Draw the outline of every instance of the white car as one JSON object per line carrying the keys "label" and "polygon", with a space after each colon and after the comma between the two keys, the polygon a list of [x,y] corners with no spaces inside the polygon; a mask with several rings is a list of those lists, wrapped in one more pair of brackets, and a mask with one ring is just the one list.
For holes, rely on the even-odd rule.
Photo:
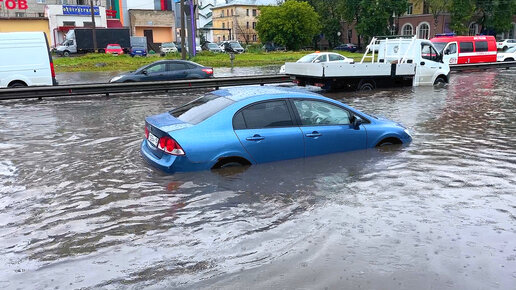
{"label": "white car", "polygon": [[[340,62],[353,63],[354,59],[346,57],[340,54],[332,52],[314,52],[316,53],[309,54],[304,56],[296,62],[299,63],[312,63],[333,62]],[[280,69],[279,73],[284,75],[285,71],[285,65],[283,65]]]}
{"label": "white car", "polygon": [[498,41],[497,44],[497,49],[499,50],[503,50],[503,51],[507,50],[507,49],[512,47],[516,47],[516,39],[503,39],[505,40]]}
{"label": "white car", "polygon": [[173,42],[165,42],[167,43],[162,43],[161,47],[160,45],[161,51],[163,53],[177,53],[178,51],[178,50],[176,46]]}
{"label": "white car", "polygon": [[515,61],[516,59],[516,46],[511,48],[503,52],[498,53],[497,56],[497,61],[501,62],[504,61]]}

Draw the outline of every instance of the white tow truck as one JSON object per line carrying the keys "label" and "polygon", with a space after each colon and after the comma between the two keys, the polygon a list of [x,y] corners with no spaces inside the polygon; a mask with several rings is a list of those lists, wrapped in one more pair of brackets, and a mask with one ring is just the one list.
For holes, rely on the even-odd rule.
{"label": "white tow truck", "polygon": [[[430,40],[404,37],[374,37],[359,63],[341,63],[331,62],[309,63],[285,63],[285,73],[291,77],[299,86],[312,85],[328,90],[348,88],[358,90],[371,90],[378,87],[415,86],[431,85],[448,82],[450,70],[449,65],[442,62],[442,57]],[[378,47],[378,53],[375,49],[371,47]]]}

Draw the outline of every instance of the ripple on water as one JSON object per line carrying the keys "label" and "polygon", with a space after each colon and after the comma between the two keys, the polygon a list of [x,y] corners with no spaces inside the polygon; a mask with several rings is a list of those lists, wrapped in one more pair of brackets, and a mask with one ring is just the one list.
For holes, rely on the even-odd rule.
{"label": "ripple on water", "polygon": [[408,147],[370,150],[219,171],[166,175],[146,165],[139,153],[144,117],[167,110],[203,94],[189,91],[158,94],[128,94],[123,97],[9,102],[0,104],[0,254],[0,285],[6,288],[94,287],[103,288],[181,287],[194,288],[343,288],[419,288],[422,282],[430,282],[437,288],[511,288],[515,281],[513,268],[516,215],[516,146],[513,140],[516,135],[515,100],[513,96],[514,70],[453,74],[451,84],[444,88],[409,88],[377,91],[372,94],[334,93],[326,94],[367,112],[399,121],[411,130],[415,141]]}

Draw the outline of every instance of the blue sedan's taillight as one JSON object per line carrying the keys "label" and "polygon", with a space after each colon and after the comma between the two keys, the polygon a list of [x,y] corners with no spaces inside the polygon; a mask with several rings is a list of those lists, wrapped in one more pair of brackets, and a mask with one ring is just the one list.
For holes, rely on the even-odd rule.
{"label": "blue sedan's taillight", "polygon": [[173,139],[167,136],[165,136],[160,138],[158,146],[159,149],[165,151],[163,152],[168,153],[174,155],[185,155],[184,151],[183,150],[179,144]]}

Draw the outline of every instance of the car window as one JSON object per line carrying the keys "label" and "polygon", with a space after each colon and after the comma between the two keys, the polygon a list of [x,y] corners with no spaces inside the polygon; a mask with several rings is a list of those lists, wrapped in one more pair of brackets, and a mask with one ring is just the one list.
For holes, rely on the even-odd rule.
{"label": "car window", "polygon": [[321,55],[313,62],[327,62],[327,55],[325,54]]}
{"label": "car window", "polygon": [[475,48],[476,52],[481,52],[488,51],[488,45],[487,41],[475,41]]}
{"label": "car window", "polygon": [[516,52],[516,47],[512,47],[514,48],[509,48],[509,49],[504,52],[506,53],[512,53]]}
{"label": "car window", "polygon": [[345,59],[346,58],[340,55],[334,54],[330,54],[328,55],[329,57],[329,61],[341,61]]}
{"label": "car window", "polygon": [[422,44],[421,56],[422,58],[434,61],[438,61],[439,58],[439,54],[437,52],[431,45],[427,44]]}
{"label": "car window", "polygon": [[178,119],[184,122],[192,124],[197,124],[203,121],[221,110],[235,102],[230,99],[212,94],[208,94],[204,96],[186,104],[172,110],[169,113]]}
{"label": "car window", "polygon": [[146,69],[147,73],[156,73],[165,72],[165,64],[163,63],[159,64],[158,64],[150,66],[147,68]]}
{"label": "car window", "polygon": [[168,64],[169,68],[168,67],[169,71],[173,71],[184,70],[188,68],[184,65],[186,64],[180,63],[170,63]]}
{"label": "car window", "polygon": [[351,114],[346,110],[342,108],[335,105],[324,102],[311,100],[294,100],[295,106],[300,116],[302,125],[306,125],[310,126],[317,125],[345,125],[350,124],[350,118]]}
{"label": "car window", "polygon": [[313,61],[317,56],[317,54],[310,54],[305,56],[304,56],[297,61],[299,63],[309,63],[313,62]]}
{"label": "car window", "polygon": [[234,129],[245,129],[242,127],[242,118],[247,129],[267,128],[276,127],[286,127],[293,126],[294,124],[285,101],[272,101],[270,102],[265,102],[252,105],[246,108],[241,111],[241,116],[236,115],[234,121],[234,126],[237,125]]}
{"label": "car window", "polygon": [[460,42],[459,45],[460,49],[460,53],[473,52],[473,43],[471,42]]}
{"label": "car window", "polygon": [[455,54],[457,51],[457,47],[456,43],[452,43],[448,48],[449,54]]}

